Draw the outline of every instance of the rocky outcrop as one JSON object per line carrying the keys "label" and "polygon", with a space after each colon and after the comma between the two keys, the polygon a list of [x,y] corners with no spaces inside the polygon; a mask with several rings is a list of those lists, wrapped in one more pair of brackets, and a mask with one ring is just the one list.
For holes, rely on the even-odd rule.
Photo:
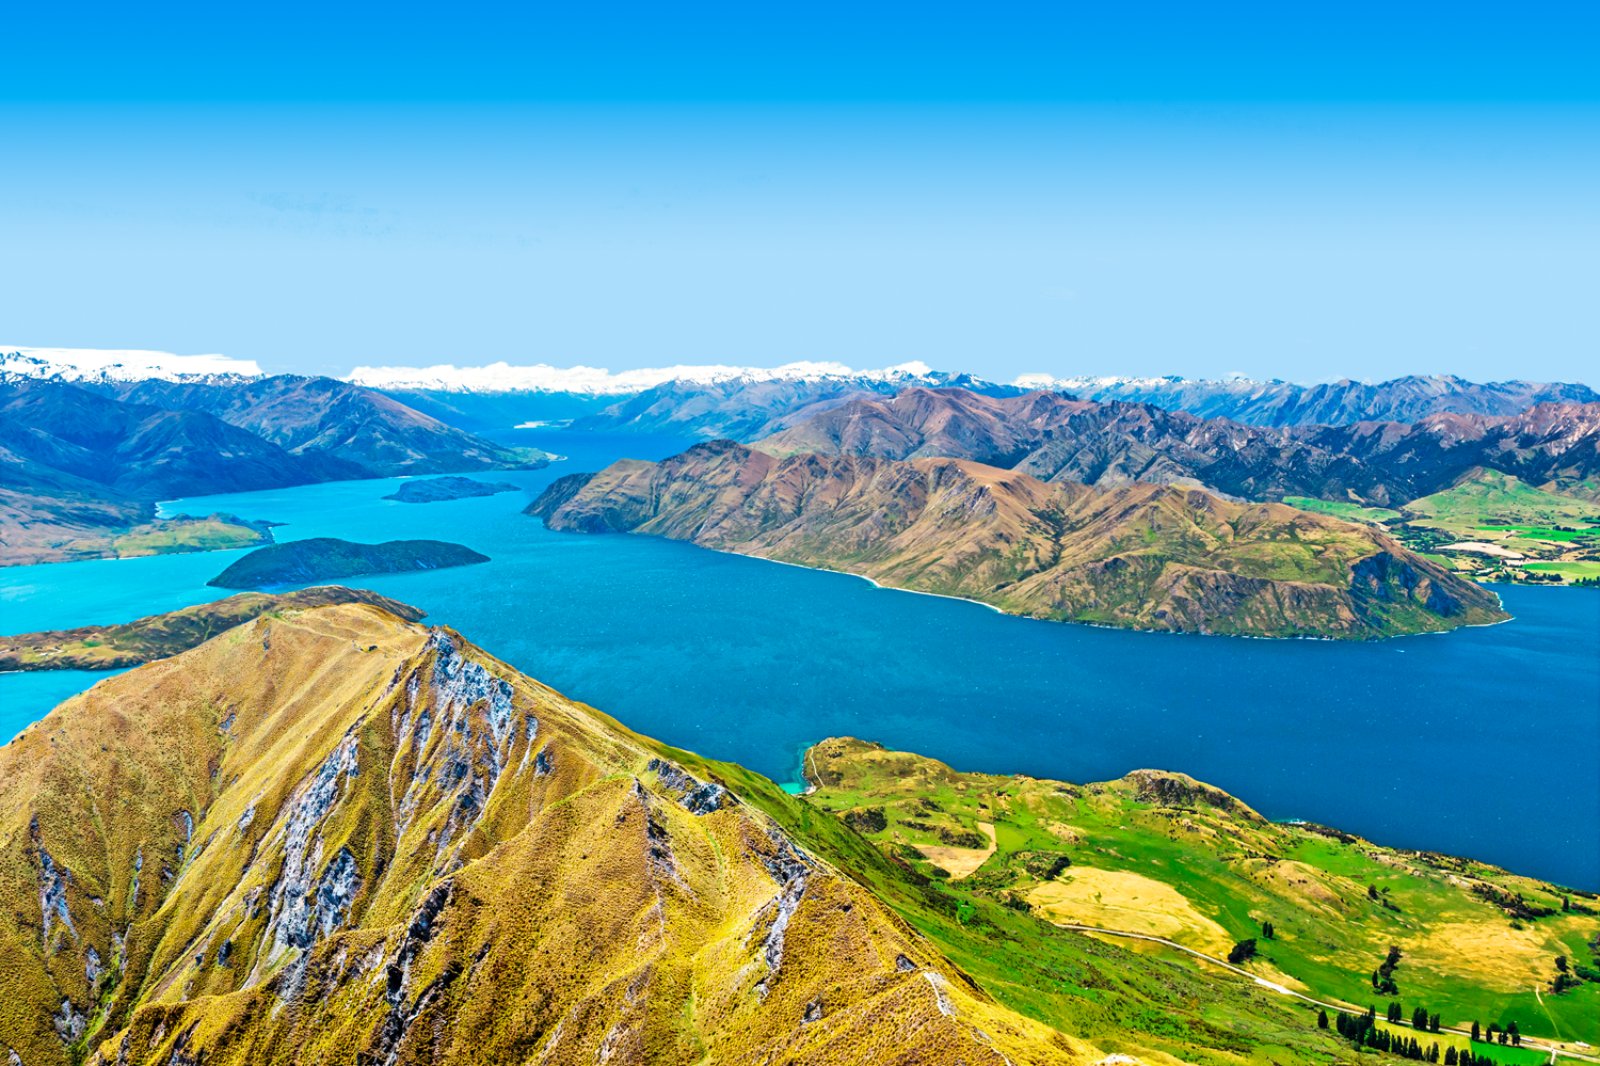
{"label": "rocky outcrop", "polygon": [[1245,804],[1226,792],[1183,774],[1156,770],[1137,770],[1127,775],[1123,780],[1131,785],[1139,802],[1158,806],[1176,808],[1190,808],[1205,806],[1232,813],[1256,823],[1263,823],[1265,819]]}

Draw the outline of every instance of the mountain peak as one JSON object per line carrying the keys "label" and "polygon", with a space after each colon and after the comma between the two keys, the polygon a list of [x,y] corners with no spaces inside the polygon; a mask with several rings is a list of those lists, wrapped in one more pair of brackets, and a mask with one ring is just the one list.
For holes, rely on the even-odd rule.
{"label": "mountain peak", "polygon": [[[1067,1064],[1087,1050],[989,1000],[923,937],[758,809],[681,765],[673,753],[495,661],[450,630],[412,625],[374,606],[343,605],[259,617],[193,650],[108,680],[33,726],[0,754],[0,876],[35,904],[0,917],[0,951],[11,960],[7,1039],[28,1065],[64,1063],[98,1049],[102,1061],[257,1061],[261,1047],[292,1047],[300,1060],[394,1062],[653,1061],[836,1061],[827,1048],[893,1048],[918,1061],[977,1061],[999,1049],[1013,1061]],[[114,788],[123,815],[103,834],[85,799]]]}

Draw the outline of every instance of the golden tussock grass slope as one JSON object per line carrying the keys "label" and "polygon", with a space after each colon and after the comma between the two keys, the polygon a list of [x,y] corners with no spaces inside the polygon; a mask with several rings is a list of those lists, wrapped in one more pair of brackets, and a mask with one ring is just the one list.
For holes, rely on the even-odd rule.
{"label": "golden tussock grass slope", "polygon": [[1094,1050],[998,1005],[868,892],[797,846],[765,815],[660,757],[654,744],[504,666],[447,631],[412,625],[370,605],[343,605],[258,617],[193,650],[97,684],[0,751],[0,1042],[28,1066],[91,1060],[122,1063],[679,1063],[1080,1062]]}

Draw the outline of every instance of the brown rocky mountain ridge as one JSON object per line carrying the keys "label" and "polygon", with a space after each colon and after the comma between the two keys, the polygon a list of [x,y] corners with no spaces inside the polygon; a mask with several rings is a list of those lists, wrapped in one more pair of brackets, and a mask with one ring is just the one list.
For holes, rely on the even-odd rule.
{"label": "brown rocky mountain ridge", "polygon": [[1410,552],[1379,530],[1272,504],[1241,504],[1198,489],[1138,483],[1106,491],[1067,481],[1046,483],[1026,474],[956,459],[922,458],[906,461],[808,454],[779,457],[730,442],[711,442],[659,463],[621,461],[601,472],[560,478],[528,509],[554,529],[577,532],[631,532],[683,540],[707,547],[856,573],[887,585],[981,600],[1008,612],[1044,618],[1187,632],[1361,638],[1438,630],[1505,619],[1495,595]]}
{"label": "brown rocky mountain ridge", "polygon": [[[1451,375],[1414,375],[1375,383],[1347,380],[1308,385],[1282,381],[1161,379],[1091,377],[1055,382],[1049,390],[1070,399],[1139,404],[1255,426],[1340,426],[1373,421],[1413,423],[1439,413],[1511,416],[1541,403],[1578,404],[1600,402],[1600,394],[1582,384],[1517,381],[1473,382]],[[620,400],[580,419],[581,427],[605,431],[671,432],[752,442],[849,400],[893,395],[905,383],[846,376],[796,381],[774,381],[743,378],[711,383],[672,381]],[[938,387],[956,387],[996,397],[1015,396],[1037,389],[989,382],[966,375],[936,374],[926,383]],[[404,402],[423,405],[428,399],[416,394],[399,394]],[[433,393],[434,400],[462,395]]]}
{"label": "brown rocky mountain ridge", "polygon": [[857,398],[793,421],[752,446],[779,455],[809,453],[864,455],[895,459],[943,456],[1017,469],[1048,481],[1071,480],[1105,487],[1137,481],[1198,483],[1228,495],[1256,500],[1295,495],[1393,505],[1440,491],[1477,466],[1496,469],[1534,485],[1549,485],[1584,496],[1600,490],[1600,403],[1544,403],[1510,416],[1440,413],[1415,423],[1363,422],[1340,426],[1258,427],[1135,403],[1082,401],[1047,392],[998,398],[958,389],[913,388],[886,399]]}

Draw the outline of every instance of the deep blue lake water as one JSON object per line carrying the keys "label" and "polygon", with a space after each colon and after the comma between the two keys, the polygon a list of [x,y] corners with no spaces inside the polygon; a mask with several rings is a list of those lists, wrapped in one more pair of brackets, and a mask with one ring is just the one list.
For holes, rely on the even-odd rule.
{"label": "deep blue lake water", "polygon": [[[225,511],[283,522],[279,540],[328,535],[360,540],[429,537],[458,541],[493,557],[476,567],[350,581],[414,604],[518,668],[652,736],[789,781],[796,778],[801,748],[828,735],[856,735],[933,756],[962,769],[1020,772],[1081,782],[1111,778],[1143,766],[1180,770],[1229,790],[1270,817],[1318,820],[1386,843],[1469,855],[1580,887],[1600,886],[1600,593],[1504,586],[1500,591],[1516,620],[1505,625],[1368,644],[1216,638],[1123,632],[1010,618],[975,604],[875,588],[864,581],[639,537],[554,534],[520,512],[530,495],[561,473],[595,468],[621,453],[650,459],[679,450],[679,440],[581,437],[541,430],[512,438],[573,456],[545,471],[492,475],[522,485],[527,492],[418,506],[382,500],[397,481],[340,483],[175,502],[168,513]],[[242,552],[0,569],[0,633],[120,621],[221,596],[204,585]],[[100,675],[43,673],[0,675],[0,738],[6,738]]]}

